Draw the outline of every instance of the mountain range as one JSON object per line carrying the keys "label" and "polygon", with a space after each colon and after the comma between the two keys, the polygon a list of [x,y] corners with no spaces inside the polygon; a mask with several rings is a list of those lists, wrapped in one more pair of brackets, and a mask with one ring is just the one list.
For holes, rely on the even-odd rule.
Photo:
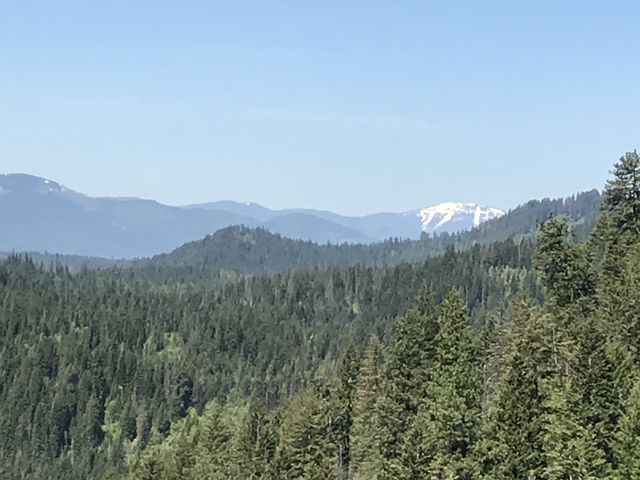
{"label": "mountain range", "polygon": [[327,211],[308,209],[273,210],[258,204],[223,201],[178,207],[165,205],[155,201],[131,197],[91,197],[69,189],[55,181],[25,174],[8,174],[0,176],[0,251],[31,251],[118,258],[146,257],[170,251],[183,244],[200,238],[232,225],[243,225],[249,227],[261,227],[285,237],[321,243],[370,243],[392,238],[418,239],[422,234],[451,233],[471,229],[488,220],[499,218],[504,214],[501,210],[469,203],[447,203],[400,213],[379,213],[358,217],[345,216]]}

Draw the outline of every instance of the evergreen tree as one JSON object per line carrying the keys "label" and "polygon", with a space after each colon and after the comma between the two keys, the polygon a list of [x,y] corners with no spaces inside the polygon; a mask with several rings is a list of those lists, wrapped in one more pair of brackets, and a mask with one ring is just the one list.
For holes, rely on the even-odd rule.
{"label": "evergreen tree", "polygon": [[351,451],[350,438],[353,422],[353,407],[356,390],[356,384],[359,373],[359,360],[355,345],[350,345],[347,349],[342,358],[340,368],[338,373],[340,382],[337,398],[337,417],[334,422],[334,428],[340,461],[342,477],[346,478],[349,468],[351,460]]}
{"label": "evergreen tree", "polygon": [[603,195],[602,213],[590,240],[590,244],[600,268],[602,278],[601,282],[605,282],[620,275],[626,252],[630,244],[637,242],[640,232],[640,162],[637,151],[625,153],[614,167],[613,178],[607,182]]}
{"label": "evergreen tree", "polygon": [[[426,237],[418,241],[391,240],[377,245],[320,246],[279,238],[264,231],[235,227],[150,262],[104,271],[85,269],[74,273],[57,263],[46,269],[29,258],[10,257],[0,263],[0,478],[93,480],[99,478],[294,480],[484,478],[490,480],[632,478],[639,476],[637,372],[640,368],[640,201],[638,154],[633,152],[622,157],[606,190],[602,218],[590,242],[580,245],[594,222],[600,197],[596,192],[560,201],[538,201],[470,233]],[[533,270],[535,221],[559,215],[567,218],[542,224]],[[381,345],[372,341],[360,362],[356,353],[372,335],[386,343],[386,358],[381,365]],[[514,300],[524,291],[542,306],[523,305]],[[434,299],[424,290],[415,298],[421,284],[430,285]],[[485,327],[479,340],[469,325]]]}
{"label": "evergreen tree", "polygon": [[635,150],[625,154],[614,167],[613,177],[606,185],[603,197],[603,207],[605,211],[612,220],[615,230],[623,235],[628,233],[636,237],[640,234],[640,157]]}
{"label": "evergreen tree", "polygon": [[591,269],[591,259],[587,248],[570,243],[573,234],[566,220],[552,219],[541,225],[536,254],[536,266],[541,275],[549,293],[556,305],[562,307],[575,302],[583,298],[593,295],[595,287],[594,279]]}
{"label": "evergreen tree", "polygon": [[543,471],[543,478],[550,480],[562,480],[574,478],[588,480],[596,480],[608,478],[609,472],[609,467],[603,450],[599,448],[596,435],[591,426],[582,424],[582,419],[576,413],[577,392],[568,380],[564,388],[552,391],[545,403],[548,411],[545,417],[545,432],[543,438],[543,445],[545,464]]}
{"label": "evergreen tree", "polygon": [[381,464],[379,478],[383,480],[399,478],[402,439],[408,430],[421,402],[423,402],[431,376],[436,356],[436,338],[439,328],[436,310],[430,293],[424,286],[416,302],[416,306],[398,321],[393,337],[386,353],[381,386],[381,394],[377,405],[378,411],[376,417],[379,423]]}
{"label": "evergreen tree", "polygon": [[374,337],[370,340],[360,365],[353,402],[353,423],[350,436],[351,454],[350,472],[349,479],[354,480],[375,480],[379,464],[379,433],[377,429],[378,424],[376,403],[379,395],[380,385],[380,372],[382,348],[378,339]]}
{"label": "evergreen tree", "polygon": [[[435,340],[436,352],[432,378],[427,387],[427,394],[420,408],[420,412],[409,437],[410,442],[404,442],[403,447],[401,478],[415,478],[415,473],[424,468],[422,475],[427,478],[446,478],[453,477],[461,479],[473,478],[475,469],[472,459],[472,452],[476,442],[480,423],[481,403],[481,375],[478,346],[468,324],[463,301],[459,292],[453,289],[443,303],[438,321],[439,327]],[[427,445],[426,452],[416,457],[415,449],[421,442]],[[419,467],[411,464],[417,461],[426,465]],[[423,462],[430,456],[431,462]],[[422,441],[417,442],[416,437]]]}
{"label": "evergreen tree", "polygon": [[500,480],[527,480],[531,478],[541,478],[542,470],[545,466],[543,454],[544,418],[546,411],[544,406],[545,396],[543,382],[549,375],[549,364],[551,353],[548,346],[548,319],[526,302],[521,302],[512,309],[508,348],[504,360],[508,366],[500,384],[498,397],[492,416],[492,421],[488,430],[490,438],[483,446],[484,458],[480,459],[484,473],[489,478]]}
{"label": "evergreen tree", "polygon": [[240,466],[243,476],[247,480],[267,479],[273,467],[272,462],[276,452],[278,441],[274,416],[267,414],[263,408],[255,406],[251,406],[239,433],[239,439],[238,443]]}
{"label": "evergreen tree", "polygon": [[636,383],[624,405],[624,413],[620,421],[616,436],[615,453],[617,464],[617,478],[622,479],[631,479],[640,478],[640,444],[638,440],[640,437],[640,383]]}
{"label": "evergreen tree", "polygon": [[281,427],[279,459],[281,467],[280,478],[288,480],[328,480],[338,478],[340,463],[333,433],[333,420],[330,408],[331,402],[331,385],[321,381],[305,389],[293,400],[284,413]]}
{"label": "evergreen tree", "polygon": [[188,473],[192,479],[211,480],[227,480],[231,478],[240,478],[243,474],[241,466],[241,460],[237,442],[238,420],[235,416],[238,412],[231,408],[224,408],[215,402],[208,405],[202,417],[195,458],[194,462]]}

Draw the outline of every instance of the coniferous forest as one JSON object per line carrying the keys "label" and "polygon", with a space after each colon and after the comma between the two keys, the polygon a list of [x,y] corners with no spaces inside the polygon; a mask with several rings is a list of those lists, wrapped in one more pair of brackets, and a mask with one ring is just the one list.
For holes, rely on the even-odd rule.
{"label": "coniferous forest", "polygon": [[11,255],[0,262],[0,479],[418,480],[423,479],[621,480],[640,478],[640,157],[635,151],[625,154],[615,165],[601,196],[593,191],[566,202],[537,204],[466,234],[362,246],[323,246],[285,240],[261,230],[233,228],[154,259],[102,268],[70,268],[62,262],[42,262],[29,256]]}

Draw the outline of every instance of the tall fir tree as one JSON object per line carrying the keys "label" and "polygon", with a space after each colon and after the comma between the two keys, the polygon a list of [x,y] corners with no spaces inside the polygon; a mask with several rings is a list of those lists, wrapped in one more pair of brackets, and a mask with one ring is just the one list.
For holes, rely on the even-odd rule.
{"label": "tall fir tree", "polygon": [[609,478],[610,470],[604,451],[599,447],[596,434],[592,425],[585,424],[579,415],[579,411],[576,407],[579,401],[579,393],[571,382],[571,378],[567,377],[563,386],[552,389],[548,394],[545,404],[547,410],[544,424],[545,428],[542,445],[544,454],[545,464],[542,477],[547,480],[562,480],[574,478],[588,480],[597,480]]}
{"label": "tall fir tree", "polygon": [[640,443],[638,440],[640,437],[640,382],[634,386],[624,406],[624,412],[619,424],[616,434],[615,453],[617,468],[617,479],[631,479],[640,478]]}
{"label": "tall fir tree", "polygon": [[386,352],[381,385],[381,392],[377,407],[378,411],[376,415],[380,437],[380,468],[378,478],[382,480],[393,480],[399,478],[401,470],[401,447],[404,436],[408,431],[420,405],[424,400],[436,357],[436,338],[439,328],[437,313],[430,291],[424,286],[416,301],[415,307],[398,321],[391,341]]}
{"label": "tall fir tree", "polygon": [[625,153],[614,167],[613,178],[607,182],[603,197],[603,206],[605,211],[613,221],[614,228],[622,235],[630,234],[636,237],[640,235],[640,155],[635,151]]}
{"label": "tall fir tree", "polygon": [[379,466],[379,435],[376,403],[380,392],[380,369],[382,361],[382,347],[379,340],[374,336],[370,341],[365,351],[360,365],[353,402],[353,423],[350,437],[351,455],[350,472],[349,479],[354,480],[375,480]]}
{"label": "tall fir tree", "polygon": [[240,423],[239,415],[240,411],[230,406],[223,407],[214,402],[207,406],[201,422],[195,460],[193,465],[188,472],[191,478],[206,480],[225,480],[243,475],[240,454],[237,441],[237,429]]}
{"label": "tall fir tree", "polygon": [[506,365],[506,370],[500,381],[498,397],[491,413],[491,423],[486,429],[488,438],[484,440],[479,461],[484,477],[499,480],[527,480],[531,478],[540,478],[545,464],[542,450],[544,433],[545,398],[543,382],[548,375],[550,353],[547,342],[549,319],[526,301],[521,301],[511,309],[508,335],[509,341],[503,361]]}
{"label": "tall fir tree", "polygon": [[[427,387],[427,392],[407,442],[403,442],[402,469],[400,478],[415,478],[416,474],[429,478],[445,478],[472,479],[476,469],[471,455],[476,444],[481,415],[481,372],[478,343],[468,324],[465,305],[459,292],[453,289],[442,304],[438,320],[439,328],[435,339],[436,351],[432,377]],[[417,456],[414,449],[421,444],[425,445],[424,453]]]}
{"label": "tall fir tree", "polygon": [[281,470],[278,475],[284,480],[330,480],[339,478],[341,463],[335,441],[331,396],[333,387],[325,381],[317,381],[314,385],[306,388],[296,396],[284,412],[281,427],[280,442],[278,455]]}
{"label": "tall fir tree", "polygon": [[614,165],[613,178],[607,182],[603,193],[602,212],[591,237],[589,243],[597,261],[602,279],[605,283],[610,279],[620,275],[626,252],[630,244],[636,243],[640,235],[640,157],[635,150],[626,154]]}
{"label": "tall fir tree", "polygon": [[595,279],[591,267],[591,260],[590,251],[583,246],[572,244],[573,232],[566,219],[551,219],[541,225],[535,257],[535,265],[540,273],[550,298],[556,306],[561,307],[577,302],[582,299],[591,297],[594,293],[595,287]]}
{"label": "tall fir tree", "polygon": [[360,361],[357,351],[354,345],[350,345],[342,356],[338,373],[339,379],[339,383],[336,401],[337,417],[334,421],[334,432],[335,433],[342,478],[346,478],[349,471],[351,459],[351,447],[350,440],[353,421],[353,411],[357,380],[359,375]]}

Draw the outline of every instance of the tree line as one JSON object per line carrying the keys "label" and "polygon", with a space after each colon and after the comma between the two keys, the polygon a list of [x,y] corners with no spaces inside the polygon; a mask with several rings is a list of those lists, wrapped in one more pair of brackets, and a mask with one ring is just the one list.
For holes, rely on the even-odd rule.
{"label": "tree line", "polygon": [[382,344],[375,336],[362,348],[347,347],[335,371],[319,371],[311,382],[269,412],[249,403],[209,404],[200,416],[194,410],[166,440],[146,450],[129,478],[158,479],[191,478],[304,479],[640,479],[640,318],[638,304],[640,281],[640,158],[634,151],[621,158],[605,191],[603,213],[593,234],[586,243],[576,244],[567,221],[553,219],[542,225],[533,266],[545,286],[546,302],[539,304],[523,293],[502,313],[489,317],[479,332],[473,330],[463,294],[455,287],[438,303],[427,286],[421,290],[412,308],[397,321],[388,340]]}
{"label": "tree line", "polygon": [[537,240],[526,237],[443,249],[442,254],[419,262],[387,266],[311,267],[266,275],[212,274],[200,265],[187,270],[165,265],[143,274],[134,269],[83,270],[73,273],[60,264],[47,268],[26,257],[10,256],[0,266],[0,478],[273,479],[503,479],[634,478],[640,474],[637,447],[639,420],[637,297],[640,271],[640,162],[635,152],[623,156],[605,190],[601,216],[587,241],[583,223],[557,219],[542,224]]}

